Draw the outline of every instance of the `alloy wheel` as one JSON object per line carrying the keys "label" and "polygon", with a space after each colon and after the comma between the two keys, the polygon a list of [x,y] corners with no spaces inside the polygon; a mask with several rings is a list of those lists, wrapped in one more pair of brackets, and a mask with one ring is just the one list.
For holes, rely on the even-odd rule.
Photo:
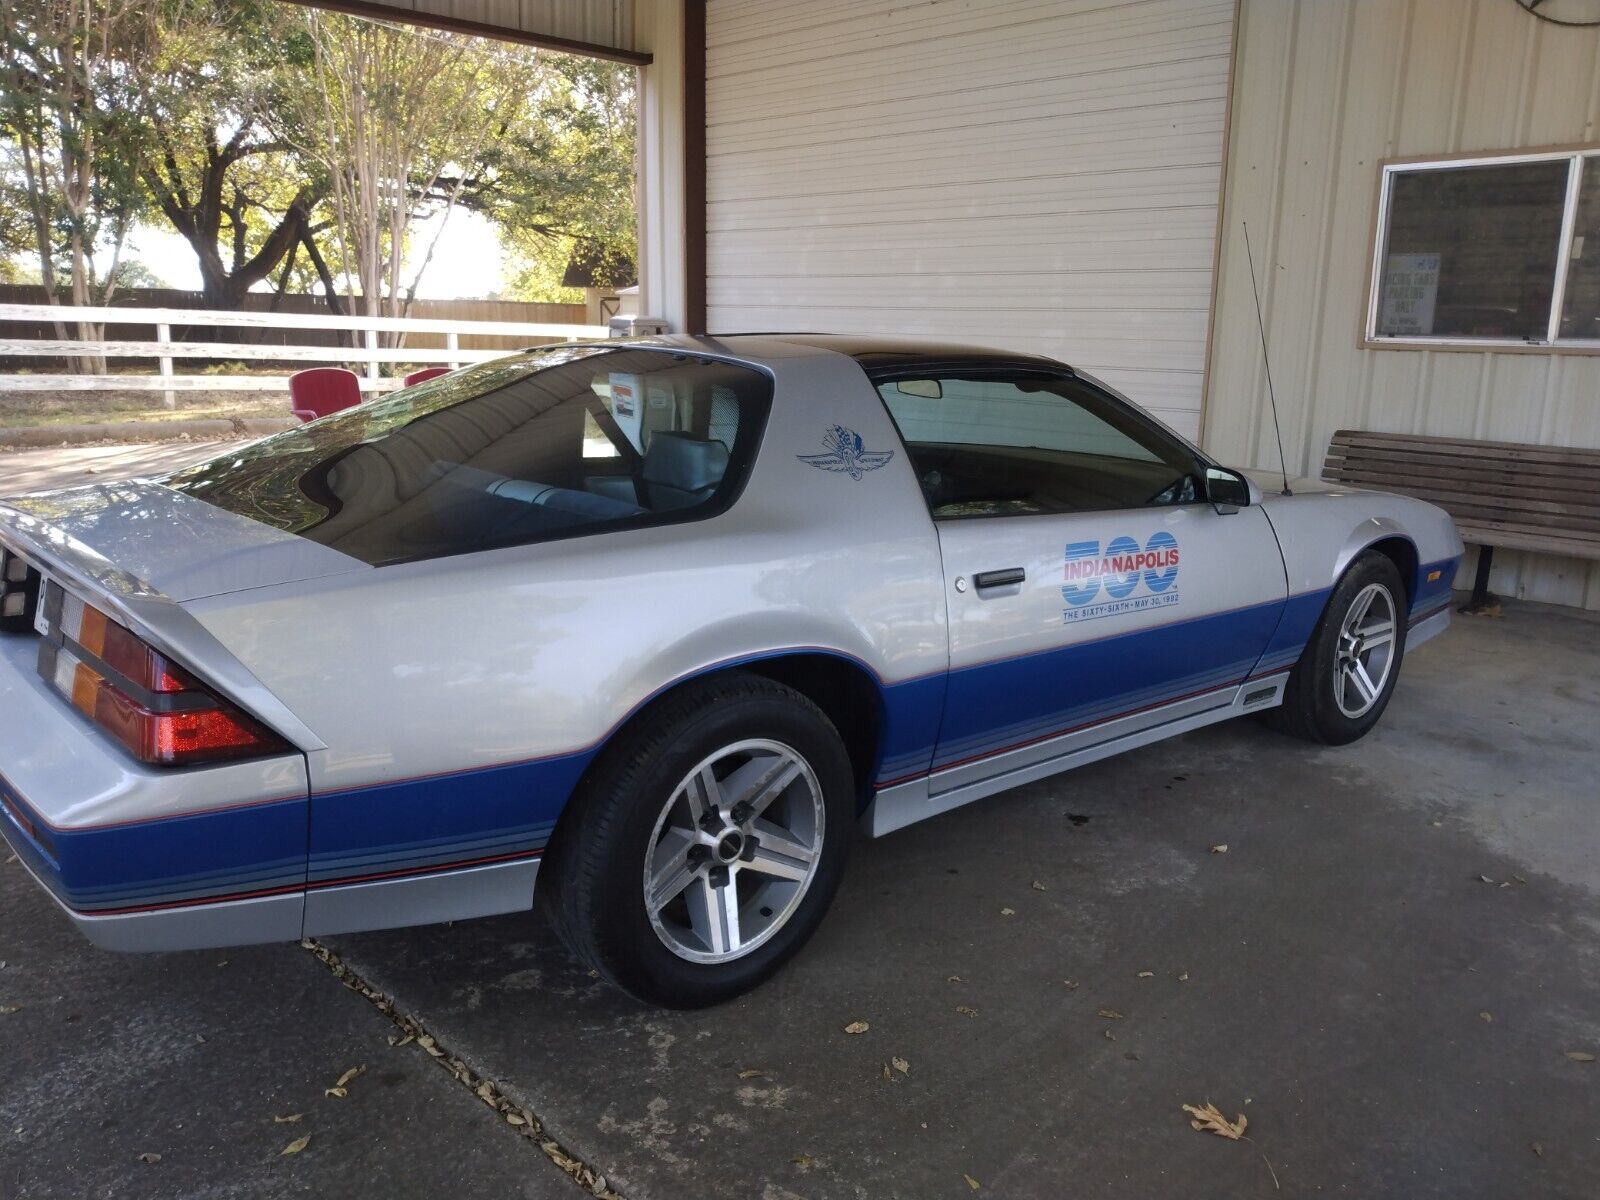
{"label": "alloy wheel", "polygon": [[680,782],[658,815],[644,867],[643,896],[651,924],[660,941],[677,956],[696,963],[725,963],[745,956],[766,942],[793,916],[817,872],[825,830],[825,807],[821,788],[808,762],[791,747],[775,741],[751,738],[720,748],[704,758]]}
{"label": "alloy wheel", "polygon": [[1392,593],[1380,583],[1369,584],[1358,593],[1342,620],[1335,653],[1334,676],[1334,698],[1341,712],[1348,718],[1358,718],[1370,711],[1384,693],[1395,660],[1396,610]]}

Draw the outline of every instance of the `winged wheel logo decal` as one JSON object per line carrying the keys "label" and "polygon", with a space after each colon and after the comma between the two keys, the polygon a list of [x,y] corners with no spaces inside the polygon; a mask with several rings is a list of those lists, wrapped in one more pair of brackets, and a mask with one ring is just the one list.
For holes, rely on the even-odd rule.
{"label": "winged wheel logo decal", "polygon": [[865,472],[881,468],[892,459],[894,451],[870,451],[865,449],[862,437],[856,431],[834,424],[824,435],[822,441],[828,449],[828,453],[811,455],[796,455],[800,460],[825,471],[847,473],[855,480],[860,480]]}

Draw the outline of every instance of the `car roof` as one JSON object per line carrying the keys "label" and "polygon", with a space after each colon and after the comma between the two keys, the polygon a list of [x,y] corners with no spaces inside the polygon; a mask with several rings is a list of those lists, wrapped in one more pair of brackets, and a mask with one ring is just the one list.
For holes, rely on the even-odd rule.
{"label": "car roof", "polygon": [[743,340],[783,343],[842,354],[854,359],[870,374],[957,366],[1020,367],[1058,372],[1071,367],[1047,357],[993,348],[896,337],[840,334],[767,332],[708,336],[729,349],[736,349]]}

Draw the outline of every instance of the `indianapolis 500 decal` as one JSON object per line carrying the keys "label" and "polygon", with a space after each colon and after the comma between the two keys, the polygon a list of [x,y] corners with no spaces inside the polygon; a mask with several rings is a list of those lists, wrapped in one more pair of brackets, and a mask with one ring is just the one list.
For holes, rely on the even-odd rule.
{"label": "indianapolis 500 decal", "polygon": [[1073,622],[1174,605],[1180,601],[1177,580],[1181,552],[1175,535],[1160,529],[1141,547],[1132,537],[1122,536],[1113,539],[1102,548],[1098,540],[1068,543],[1064,553],[1063,622]]}

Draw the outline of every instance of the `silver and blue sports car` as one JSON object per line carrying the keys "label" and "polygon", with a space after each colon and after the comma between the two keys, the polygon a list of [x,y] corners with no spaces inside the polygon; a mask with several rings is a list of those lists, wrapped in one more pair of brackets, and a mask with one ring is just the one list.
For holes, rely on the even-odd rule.
{"label": "silver and blue sports car", "polygon": [[1361,737],[1386,708],[1406,651],[1444,628],[1460,542],[1446,514],[1417,500],[1299,482],[1289,491],[1223,467],[1101,383],[1053,360],[989,351],[806,334],[563,345],[479,365],[237,449],[164,478],[25,496],[0,505],[0,827],[18,855],[89,938],[107,948],[154,950],[297,938],[527,910],[538,898],[578,954],[636,997],[676,1007],[713,1003],[755,985],[815,930],[837,886],[856,824],[878,836],[1004,789],[1223,719],[1261,712],[1292,734],[1332,745]]}

